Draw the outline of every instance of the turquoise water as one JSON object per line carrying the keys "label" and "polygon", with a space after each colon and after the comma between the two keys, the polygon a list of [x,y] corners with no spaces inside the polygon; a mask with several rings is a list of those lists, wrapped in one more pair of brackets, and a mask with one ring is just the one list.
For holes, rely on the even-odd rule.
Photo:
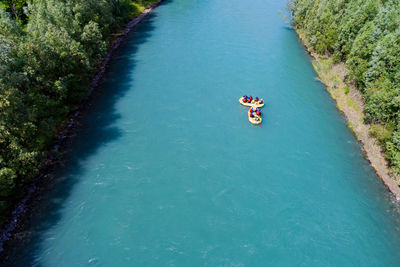
{"label": "turquoise water", "polygon": [[[14,242],[10,262],[17,266],[273,266],[400,266],[400,217],[386,190],[362,155],[360,148],[323,86],[316,79],[310,61],[294,31],[287,28],[277,12],[284,9],[286,1],[266,0],[175,0],[165,2],[131,34],[128,41],[115,58],[105,79],[81,123],[81,129],[68,146],[65,164],[51,181],[50,193],[44,195],[22,235],[26,238]],[[259,95],[266,100],[262,127],[251,126],[247,119],[247,109],[236,101],[243,94]]]}

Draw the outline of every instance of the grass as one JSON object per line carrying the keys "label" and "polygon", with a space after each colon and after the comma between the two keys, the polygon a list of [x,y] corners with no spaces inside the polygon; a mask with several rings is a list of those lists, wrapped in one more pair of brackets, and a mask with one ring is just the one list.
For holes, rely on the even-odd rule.
{"label": "grass", "polygon": [[361,144],[366,158],[368,159],[378,175],[389,189],[400,201],[400,177],[394,173],[393,169],[390,168],[384,152],[386,142],[391,135],[392,128],[379,125],[370,125],[364,123],[364,100],[360,91],[352,84],[344,82],[348,71],[344,63],[335,63],[333,58],[318,54],[313,52],[307,41],[303,36],[300,29],[296,30],[313,60],[312,64],[315,71],[318,75],[318,79],[325,85],[327,90],[336,102],[337,107],[345,117],[347,121],[347,125]]}

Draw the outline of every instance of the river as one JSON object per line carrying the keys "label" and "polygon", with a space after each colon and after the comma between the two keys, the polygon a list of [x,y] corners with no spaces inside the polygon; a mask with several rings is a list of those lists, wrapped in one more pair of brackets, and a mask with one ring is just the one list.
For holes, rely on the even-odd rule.
{"label": "river", "polygon": [[[9,264],[16,266],[321,266],[398,266],[400,262],[400,228],[399,212],[390,195],[362,155],[361,149],[323,85],[316,80],[310,59],[294,31],[287,27],[277,11],[285,8],[286,0],[174,0],[165,2],[132,32],[124,45],[115,56],[103,81],[81,121],[77,135],[69,141],[64,163],[49,181],[47,193],[43,193],[25,227],[8,246]],[[263,97],[266,103],[261,127],[249,125],[246,109],[238,103],[238,98],[244,94]]]}

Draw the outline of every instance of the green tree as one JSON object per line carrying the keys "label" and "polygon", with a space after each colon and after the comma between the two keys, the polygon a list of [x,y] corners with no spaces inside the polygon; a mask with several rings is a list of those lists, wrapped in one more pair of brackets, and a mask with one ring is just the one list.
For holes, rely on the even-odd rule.
{"label": "green tree", "polygon": [[25,0],[0,0],[0,8],[4,8],[4,9],[9,11],[13,16],[14,18],[22,23],[26,23],[26,21],[27,17],[25,13],[25,9],[27,5],[27,1]]}
{"label": "green tree", "polygon": [[[387,156],[395,170],[400,173],[400,154],[399,137],[400,128],[399,124],[400,118],[400,0],[292,0],[289,5],[292,12],[293,21],[296,28],[300,29],[315,52],[322,54],[333,55],[335,60],[344,61],[349,69],[349,81],[354,81],[363,94],[365,101],[365,122],[370,123],[380,124],[383,129],[390,128],[385,139],[385,147]],[[393,125],[398,125],[396,129]]]}

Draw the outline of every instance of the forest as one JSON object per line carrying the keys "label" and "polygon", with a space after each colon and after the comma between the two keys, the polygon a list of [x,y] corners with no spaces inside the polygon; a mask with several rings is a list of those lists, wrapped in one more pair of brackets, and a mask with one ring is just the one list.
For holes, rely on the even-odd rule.
{"label": "forest", "polygon": [[157,1],[151,0],[0,0],[0,169],[0,218],[14,200],[23,194],[24,189],[37,174],[46,157],[46,152],[70,113],[76,109],[87,93],[89,80],[113,39],[112,34],[122,30],[125,23],[140,13],[147,5]]}
{"label": "forest", "polygon": [[381,145],[394,172],[400,173],[400,0],[294,0],[289,2],[289,8],[292,14],[293,23],[296,29],[300,30],[311,47],[317,54],[329,56],[336,62],[344,62],[348,70],[346,82],[355,86],[361,91],[365,102],[364,110],[365,114],[364,121],[371,125],[370,135],[376,138]]}
{"label": "forest", "polygon": [[[69,114],[75,110],[87,93],[89,80],[113,39],[113,33],[119,32],[127,22],[141,12],[145,6],[151,4],[153,0],[0,0],[0,214],[3,215],[9,204],[19,197],[37,174],[46,157],[47,151]],[[379,140],[394,171],[400,174],[400,0],[292,0],[289,4],[294,25],[303,32],[315,52],[330,56],[337,62],[345,62],[348,69],[347,81],[356,85],[362,93],[365,101],[365,121],[373,126],[370,134]]]}

